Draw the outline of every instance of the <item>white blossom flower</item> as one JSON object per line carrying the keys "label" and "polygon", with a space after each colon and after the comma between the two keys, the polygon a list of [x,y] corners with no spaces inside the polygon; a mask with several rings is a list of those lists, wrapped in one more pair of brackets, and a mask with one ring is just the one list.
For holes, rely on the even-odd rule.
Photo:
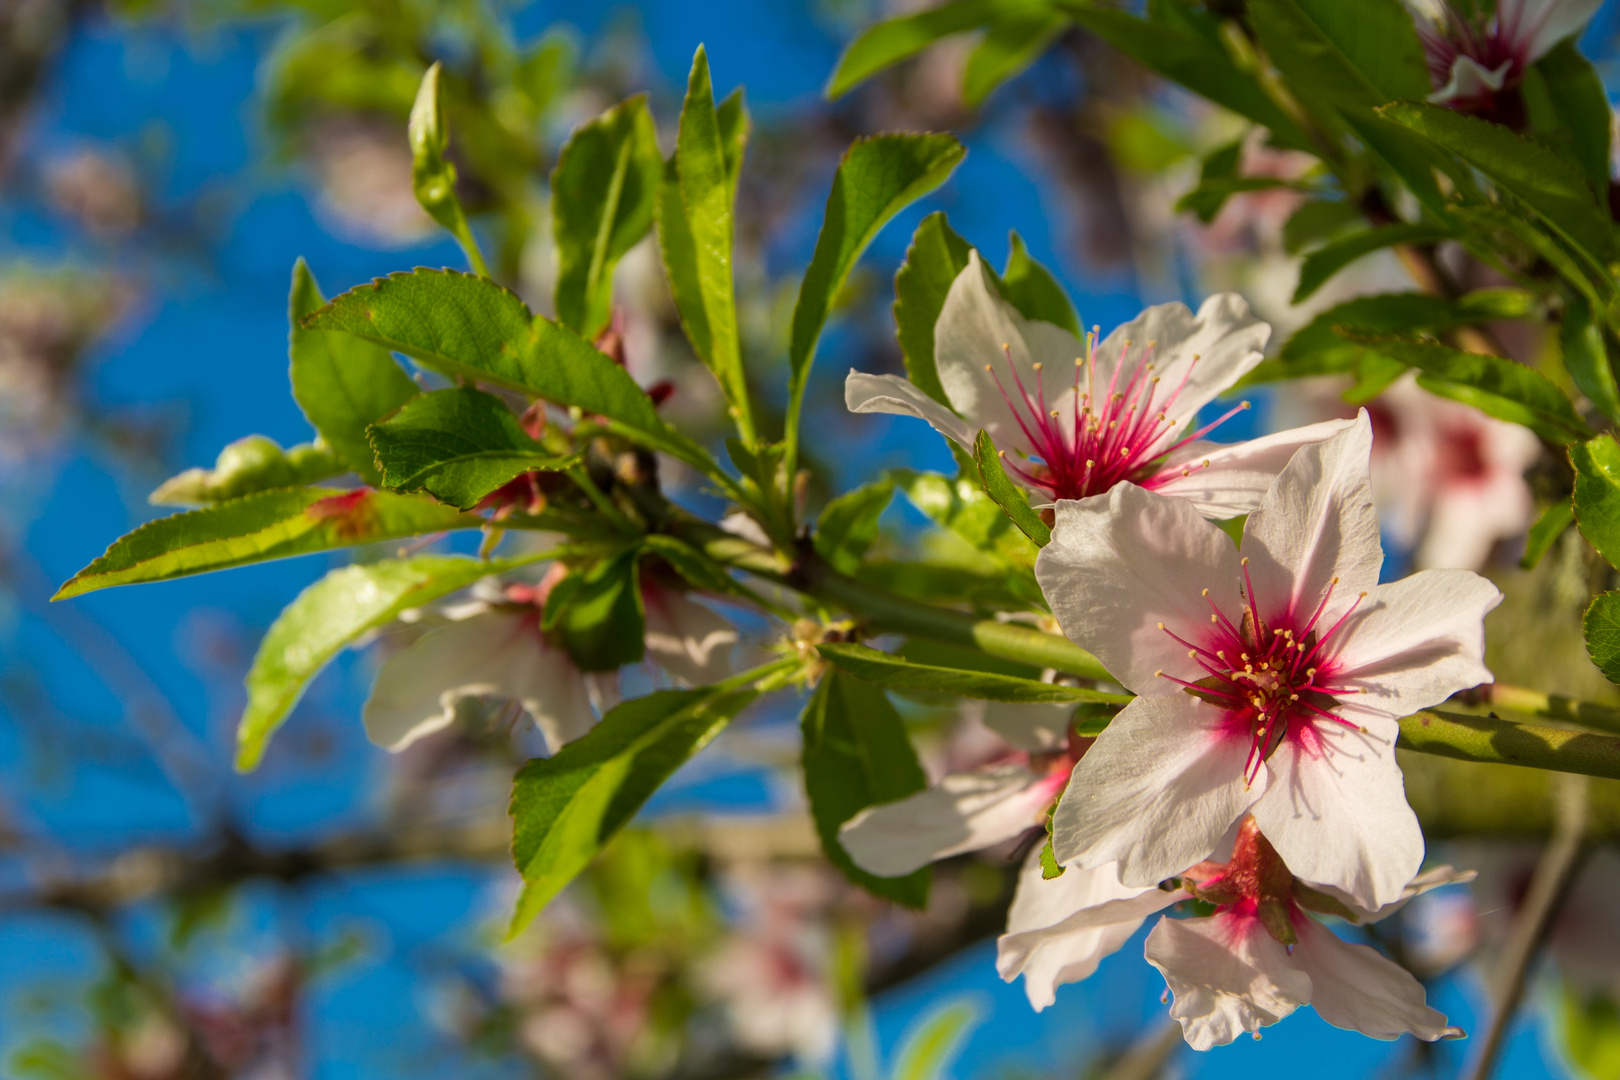
{"label": "white blossom flower", "polygon": [[981,427],[1007,452],[1011,475],[1048,500],[1076,499],[1099,494],[1124,481],[1189,501],[1206,517],[1228,518],[1252,511],[1265,487],[1299,446],[1324,439],[1345,426],[1333,421],[1227,446],[1202,438],[1248,404],[1240,404],[1219,419],[1189,434],[1185,431],[1200,409],[1259,363],[1270,330],[1235,293],[1207,299],[1195,315],[1179,302],[1151,307],[1099,343],[1094,333],[1083,343],[1061,327],[1023,318],[998,292],[975,252],[947,294],[935,331],[937,371],[951,407],[945,407],[904,378],[851,372],[846,382],[846,404],[852,411],[915,415],[970,452]]}
{"label": "white blossom flower", "polygon": [[1363,906],[1376,908],[1396,897],[1421,864],[1424,842],[1394,757],[1399,719],[1492,678],[1483,664],[1483,616],[1502,599],[1494,585],[1467,570],[1430,570],[1391,584],[1376,584],[1383,557],[1369,487],[1370,424],[1364,412],[1348,431],[1298,451],[1244,524],[1241,559],[1226,533],[1200,518],[1189,504],[1122,483],[1105,496],[1058,504],[1052,539],[1037,559],[1036,576],[1066,635],[1095,654],[1120,683],[1139,696],[1116,717],[1076,768],[1052,823],[1056,858],[1092,869],[1117,859],[1124,884],[1146,887],[1209,856],[1233,822],[1249,812],[1299,876],[1341,888]]}
{"label": "white blossom flower", "polygon": [[693,599],[684,591],[657,582],[648,575],[643,575],[642,584],[645,625],[645,646],[650,657],[668,673],[686,685],[699,686],[722,680],[733,673],[729,650],[740,640],[736,628],[720,614]]}
{"label": "white blossom flower", "polygon": [[1012,755],[973,770],[946,773],[937,784],[908,797],[864,809],[840,828],[840,842],[858,867],[881,876],[902,876],[935,861],[1014,839],[1045,822],[1049,808],[1068,781],[1071,770],[1091,739],[1066,739],[1067,718],[1054,724],[1054,713],[1067,713],[1063,707],[1026,706],[986,712],[986,719],[1016,751]]}
{"label": "white blossom flower", "polygon": [[1314,911],[1364,923],[1386,917],[1412,896],[1446,884],[1470,880],[1473,875],[1444,865],[1408,882],[1393,902],[1378,909],[1361,908],[1337,890],[1297,880],[1249,816],[1238,828],[1226,863],[1204,862],[1154,887],[1121,886],[1112,863],[1089,871],[1071,866],[1062,876],[1021,889],[1007,933],[998,941],[998,970],[1008,982],[1023,974],[1029,999],[1038,1009],[1052,1002],[1054,985],[1086,978],[1151,915],[1183,900],[1199,899],[1217,906],[1213,915],[1199,918],[1163,918],[1147,938],[1145,956],[1165,977],[1174,998],[1170,1014],[1181,1023],[1188,1043],[1201,1051],[1278,1021],[1308,1003],[1330,1024],[1387,1040],[1407,1032],[1426,1040],[1463,1035],[1425,1002],[1423,988],[1410,974],[1369,947],[1347,943],[1307,914]]}
{"label": "white blossom flower", "polygon": [[1435,90],[1429,100],[1469,111],[1487,111],[1495,106],[1497,93],[1519,85],[1529,67],[1567,37],[1577,33],[1599,8],[1602,0],[1500,0],[1482,14],[1466,15],[1444,0],[1407,0],[1413,12]]}

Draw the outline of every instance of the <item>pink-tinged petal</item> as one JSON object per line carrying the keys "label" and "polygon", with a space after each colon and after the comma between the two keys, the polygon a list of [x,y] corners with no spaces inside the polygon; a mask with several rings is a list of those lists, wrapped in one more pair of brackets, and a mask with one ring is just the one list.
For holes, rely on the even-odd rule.
{"label": "pink-tinged petal", "polygon": [[1145,958],[1162,973],[1174,997],[1169,1014],[1182,1024],[1185,1039],[1194,1049],[1207,1050],[1277,1022],[1311,1000],[1313,979],[1297,968],[1283,946],[1270,937],[1257,918],[1224,913],[1207,918],[1180,919],[1162,918],[1146,940]]}
{"label": "pink-tinged petal", "polygon": [[982,723],[1016,749],[1032,753],[1050,752],[1067,748],[1070,722],[1074,709],[1072,705],[1018,704],[995,702],[983,702]]}
{"label": "pink-tinged petal", "polygon": [[855,413],[879,413],[914,416],[921,419],[958,445],[971,450],[977,429],[906,380],[895,375],[872,375],[851,370],[846,380],[845,396],[847,409]]}
{"label": "pink-tinged petal", "polygon": [[1501,89],[1514,62],[1510,59],[1504,61],[1493,69],[1486,69],[1472,57],[1460,54],[1452,62],[1448,79],[1444,86],[1430,95],[1428,101],[1439,104],[1446,104],[1456,101],[1466,102],[1484,95],[1493,94]]}
{"label": "pink-tinged petal", "polygon": [[1484,616],[1501,602],[1502,593],[1487,579],[1466,570],[1429,570],[1372,589],[1323,648],[1321,666],[1333,671],[1332,681],[1358,691],[1340,698],[1344,716],[1365,723],[1368,716],[1399,718],[1440,703],[1455,693],[1493,680],[1484,663]]}
{"label": "pink-tinged petal", "polygon": [[1164,411],[1173,422],[1165,437],[1166,444],[1202,408],[1260,362],[1263,348],[1270,335],[1270,326],[1253,315],[1246,300],[1233,292],[1207,297],[1196,315],[1179,302],[1153,306],[1114,330],[1096,350],[1097,377],[1104,386],[1124,353],[1127,361],[1136,359],[1151,342],[1155,375],[1159,378],[1152,395],[1152,411]]}
{"label": "pink-tinged petal", "polygon": [[1129,483],[1118,484],[1105,495],[1058,503],[1052,537],[1036,559],[1036,577],[1066,636],[1096,655],[1117,681],[1141,695],[1182,695],[1178,685],[1155,674],[1159,671],[1193,682],[1207,675],[1167,630],[1197,644],[1211,624],[1210,600],[1229,613],[1240,610],[1238,554],[1227,534],[1201,517],[1192,503],[1155,494]]}
{"label": "pink-tinged petal", "polygon": [[1351,426],[1332,438],[1300,448],[1245,524],[1241,552],[1251,560],[1250,571],[1261,612],[1270,619],[1292,611],[1307,619],[1337,577],[1332,599],[1324,615],[1329,627],[1360,592],[1375,586],[1383,559],[1377,515],[1371,498],[1369,468],[1372,433],[1369,416],[1363,409]]}
{"label": "pink-tinged petal", "polygon": [[1364,908],[1375,909],[1398,899],[1421,865],[1424,853],[1423,834],[1404,794],[1403,776],[1393,754],[1397,728],[1386,721],[1365,732],[1325,721],[1285,739],[1267,763],[1269,781],[1265,795],[1251,808],[1256,822],[1296,877],[1339,887]]}
{"label": "pink-tinged petal", "polygon": [[1392,1040],[1405,1033],[1427,1041],[1464,1036],[1461,1029],[1448,1025],[1445,1015],[1426,1005],[1424,988],[1411,974],[1370,947],[1344,942],[1326,927],[1308,918],[1294,920],[1299,940],[1293,951],[1292,963],[1311,977],[1311,1004],[1324,1021],[1343,1029],[1358,1031],[1375,1039]]}
{"label": "pink-tinged petal", "polygon": [[1599,9],[1603,0],[1502,0],[1498,5],[1499,24],[1510,29],[1513,44],[1523,51],[1527,63],[1534,63],[1564,39],[1579,32]]}
{"label": "pink-tinged petal", "polygon": [[1252,787],[1244,783],[1243,772],[1250,745],[1248,732],[1230,732],[1220,709],[1180,692],[1169,698],[1137,697],[1108,726],[1077,765],[1053,819],[1054,854],[1061,863],[1095,867],[1117,859],[1124,885],[1151,886],[1209,857],[1237,819],[1263,795],[1267,781],[1263,769]]}
{"label": "pink-tinged petal", "polygon": [[486,610],[426,633],[409,646],[393,654],[382,666],[363,712],[363,723],[372,742],[395,752],[422,738],[446,727],[453,721],[457,703],[465,697],[493,697],[520,702],[535,719],[553,752],[569,738],[583,734],[595,721],[583,679],[567,657],[544,644],[533,616],[502,610]]}
{"label": "pink-tinged petal", "polygon": [[648,653],[657,664],[687,686],[700,686],[719,681],[733,673],[730,654],[739,637],[736,628],[720,614],[677,590],[649,584],[643,590],[645,617],[645,644]]}
{"label": "pink-tinged petal", "polygon": [[866,808],[841,827],[839,839],[857,866],[879,876],[899,876],[949,856],[977,850],[1017,837],[1041,823],[1045,810],[1060,789],[1063,777],[1038,774],[1024,765],[1007,765],[968,772],[946,774],[938,785],[901,800]]}
{"label": "pink-tinged petal", "polygon": [[1085,353],[1081,342],[1067,331],[1048,323],[1024,319],[1013,306],[1000,297],[976,251],[951,285],[935,327],[935,356],[939,379],[953,408],[966,419],[969,429],[986,428],[1001,450],[1034,451],[1007,399],[1020,400],[1019,381],[1032,397],[1037,391],[1037,363],[1042,364],[1047,407],[1070,415],[1076,361]]}
{"label": "pink-tinged petal", "polygon": [[1353,425],[1351,420],[1331,420],[1277,433],[1243,443],[1224,445],[1201,441],[1189,444],[1167,456],[1152,480],[1143,484],[1156,493],[1189,501],[1202,516],[1220,521],[1254,511],[1275,479],[1300,447],[1330,438]]}
{"label": "pink-tinged petal", "polygon": [[1056,986],[1089,978],[1103,958],[1118,950],[1148,916],[1188,896],[1184,892],[1123,886],[1118,880],[1117,867],[1109,864],[1090,871],[1074,865],[1054,880],[1042,878],[1039,848],[1032,849],[1024,862],[1008,917],[1007,933],[998,939],[997,971],[1007,983],[1024,976],[1026,995],[1037,1012],[1054,1003]]}

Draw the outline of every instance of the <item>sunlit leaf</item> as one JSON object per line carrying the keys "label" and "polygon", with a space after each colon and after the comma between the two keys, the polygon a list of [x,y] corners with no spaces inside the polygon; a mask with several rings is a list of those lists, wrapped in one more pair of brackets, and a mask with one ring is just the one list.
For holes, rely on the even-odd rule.
{"label": "sunlit leaf", "polygon": [[1044,546],[1050,539],[1050,529],[1030,506],[1026,492],[1008,477],[992,438],[987,431],[981,430],[975,442],[975,455],[985,491],[1015,525],[1038,546]]}
{"label": "sunlit leaf", "polygon": [[250,435],[229,444],[220,452],[212,469],[191,468],[169,479],[152,492],[148,501],[154,505],[205,505],[273,489],[307,485],[349,471],[326,446],[315,444],[303,444],[285,450],[266,436]]}
{"label": "sunlit leaf", "polygon": [[878,535],[879,518],[892,500],[894,489],[894,482],[885,478],[852,490],[830,501],[819,517],[813,539],[816,551],[840,572],[852,574]]}
{"label": "sunlit leaf", "polygon": [[1575,471],[1573,510],[1583,536],[1610,564],[1620,566],[1620,447],[1613,436],[1606,434],[1569,447],[1569,459]]}
{"label": "sunlit leaf", "polygon": [[1020,703],[1054,703],[1082,701],[1127,704],[1131,697],[995,673],[916,663],[892,654],[851,643],[825,643],[817,651],[839,668],[860,679],[892,689],[947,694],[976,699]]}

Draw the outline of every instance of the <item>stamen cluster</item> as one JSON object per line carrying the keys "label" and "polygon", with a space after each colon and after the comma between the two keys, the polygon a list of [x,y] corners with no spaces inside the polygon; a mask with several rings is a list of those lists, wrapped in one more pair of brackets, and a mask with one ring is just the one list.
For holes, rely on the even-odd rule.
{"label": "stamen cluster", "polygon": [[[1032,395],[1012,361],[1009,346],[1003,345],[1004,360],[1015,388],[1010,392],[996,364],[985,364],[1027,441],[1029,456],[1036,461],[1029,469],[1009,459],[1011,469],[1030,484],[1050,493],[1054,499],[1077,499],[1104,492],[1125,479],[1150,488],[1173,475],[1187,475],[1207,462],[1156,473],[1153,465],[1168,454],[1202,437],[1250,405],[1245,401],[1211,423],[1177,441],[1173,435],[1187,420],[1170,414],[1201,357],[1195,354],[1174,389],[1160,401],[1153,357],[1156,343],[1151,341],[1131,359],[1132,341],[1124,341],[1119,361],[1102,394],[1097,394],[1096,355],[1099,327],[1086,334],[1086,357],[1076,359],[1068,409],[1050,404],[1045,395],[1043,364],[1033,363],[1037,382]],[[1085,373],[1085,390],[1081,389],[1081,373]]]}

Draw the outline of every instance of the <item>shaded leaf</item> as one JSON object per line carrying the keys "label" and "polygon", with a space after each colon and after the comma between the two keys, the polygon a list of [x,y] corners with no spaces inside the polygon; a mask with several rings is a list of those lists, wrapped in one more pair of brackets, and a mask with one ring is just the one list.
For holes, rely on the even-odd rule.
{"label": "shaded leaf", "polygon": [[1313,199],[1303,203],[1291,214],[1282,234],[1285,251],[1289,254],[1298,254],[1306,248],[1362,220],[1361,210],[1353,202]]}
{"label": "shaded leaf", "polygon": [[853,574],[878,534],[879,518],[892,500],[894,489],[894,482],[885,478],[857,488],[830,501],[819,517],[813,539],[815,550],[840,572]]}
{"label": "shaded leaf", "polygon": [[968,58],[963,74],[963,99],[968,106],[977,107],[999,86],[1027,69],[1068,25],[1068,18],[1036,6],[1029,11],[1018,11],[998,17]]}
{"label": "shaded leaf", "polygon": [[1607,337],[1602,323],[1593,319],[1590,307],[1579,295],[1567,298],[1564,320],[1559,334],[1564,365],[1575,385],[1599,411],[1612,420],[1620,421],[1620,395],[1607,345]]}
{"label": "shaded leaf", "polygon": [[1573,499],[1562,499],[1547,506],[1529,531],[1524,553],[1519,564],[1521,568],[1527,570],[1534,569],[1550,548],[1575,520]]}
{"label": "shaded leaf", "polygon": [[980,430],[975,443],[975,457],[985,491],[1015,525],[1038,546],[1044,546],[1050,539],[1050,529],[1030,506],[1026,491],[1007,476],[1001,458],[988,431]]}
{"label": "shaded leaf", "polygon": [[520,771],[514,783],[510,811],[513,822],[513,858],[525,884],[514,911],[510,932],[515,935],[582,871],[677,768],[695,754],[757,697],[757,691],[722,686],[690,691],[661,691],[623,703],[609,712],[597,726],[550,757],[532,760]]}
{"label": "shaded leaf", "polygon": [[1620,566],[1620,448],[1612,435],[1603,435],[1569,447],[1569,458],[1575,473],[1573,511],[1583,536],[1612,565]]}
{"label": "shaded leaf", "polygon": [[922,790],[928,783],[897,713],[880,688],[832,668],[823,675],[802,715],[804,781],[811,812],[826,856],[855,883],[878,895],[917,909],[925,905],[930,874],[926,867],[902,877],[880,878],[856,867],[838,840],[839,828],[865,807],[902,798]]}
{"label": "shaded leaf", "polygon": [[1609,185],[1612,110],[1601,78],[1591,63],[1579,51],[1573,38],[1564,40],[1531,66],[1520,89],[1532,132],[1578,165],[1596,192],[1605,193]]}
{"label": "shaded leaf", "polygon": [[1433,243],[1450,235],[1448,231],[1425,225],[1393,224],[1370,229],[1333,240],[1306,256],[1301,266],[1298,283],[1291,302],[1297,304],[1303,302],[1341,269],[1368,254],[1393,246]]}
{"label": "shaded leaf", "polygon": [[824,92],[828,100],[835,100],[878,72],[917,54],[943,38],[983,26],[1001,15],[1039,7],[1039,0],[948,0],[944,4],[881,22],[862,33],[846,49],[830,77]]}
{"label": "shaded leaf", "polygon": [[1605,592],[1596,597],[1586,611],[1583,620],[1583,630],[1588,654],[1593,663],[1609,681],[1620,684],[1620,592]]}
{"label": "shaded leaf", "polygon": [[1002,674],[916,663],[897,656],[857,644],[827,643],[817,647],[821,656],[852,676],[887,688],[947,694],[976,699],[1020,703],[1057,703],[1079,701],[1125,704],[1132,700],[1129,695],[1113,694]]}
{"label": "shaded leaf", "polygon": [[893,312],[899,341],[909,380],[935,400],[949,407],[949,401],[938,378],[935,356],[934,330],[945,299],[954,280],[968,264],[972,247],[949,227],[944,212],[935,212],[925,217],[915,232],[903,263],[895,275]]}
{"label": "shaded leaf", "polygon": [[59,600],[118,585],[146,583],[337,548],[448,530],[483,526],[484,520],[422,498],[363,489],[348,492],[317,487],[268,491],[151,521],[116,541],[106,552],[62,586],[53,599]]}
{"label": "shaded leaf", "polygon": [[625,664],[639,662],[645,651],[644,609],[637,566],[638,552],[629,551],[568,575],[550,591],[544,614],[544,628],[553,631],[583,671],[612,671]]}
{"label": "shaded leaf", "polygon": [[1052,274],[1029,254],[1021,237],[1015,231],[1010,234],[1008,263],[1001,280],[1005,297],[1027,319],[1044,321],[1062,327],[1078,338],[1082,336],[1080,323],[1070,299]]}

